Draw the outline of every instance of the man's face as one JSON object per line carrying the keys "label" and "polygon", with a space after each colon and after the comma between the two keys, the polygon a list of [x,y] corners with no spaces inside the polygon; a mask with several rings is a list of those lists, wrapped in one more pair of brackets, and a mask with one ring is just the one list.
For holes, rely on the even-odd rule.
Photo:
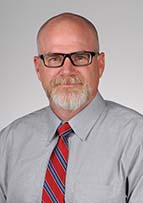
{"label": "man's face", "polygon": [[[70,58],[66,58],[64,63],[62,67],[56,68],[49,68],[45,67],[41,59],[37,57],[34,58],[35,65],[37,74],[48,97],[51,105],[53,101],[57,106],[59,106],[64,109],[72,110],[76,110],[81,106],[85,104],[90,102],[96,95],[98,87],[99,79],[101,77],[104,67],[104,55],[103,53],[98,56],[93,58],[92,64],[85,66],[78,67],[73,65],[69,59]],[[80,51],[97,51],[96,48],[95,37],[92,31],[84,24],[80,22],[66,21],[55,21],[48,24],[42,31],[39,37],[38,44],[39,54],[54,53],[70,53]]]}

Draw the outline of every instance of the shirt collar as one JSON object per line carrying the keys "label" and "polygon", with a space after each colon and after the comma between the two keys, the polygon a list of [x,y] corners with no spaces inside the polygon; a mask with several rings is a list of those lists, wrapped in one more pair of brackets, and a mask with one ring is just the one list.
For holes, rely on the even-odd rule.
{"label": "shirt collar", "polygon": [[[99,92],[98,92],[95,98],[80,112],[76,115],[70,120],[69,119],[69,123],[74,132],[81,140],[85,140],[87,137],[90,131],[95,124],[96,122],[99,118],[101,114],[104,110],[106,105],[105,102],[105,101],[102,97]],[[47,113],[49,114],[47,116],[48,120],[47,127],[48,125],[47,131],[48,129],[47,135],[49,135],[48,139],[49,143],[54,137],[57,129],[61,121],[54,113],[49,106]]]}
{"label": "shirt collar", "polygon": [[47,133],[45,134],[49,135],[48,138],[48,142],[51,142],[54,137],[55,137],[56,131],[59,126],[61,122],[61,121],[54,113],[51,109],[52,108],[48,107],[48,112],[47,110],[48,115],[47,116],[48,120],[47,122],[47,126],[46,130],[47,128]]}
{"label": "shirt collar", "polygon": [[95,98],[80,112],[69,121],[69,123],[71,126],[76,135],[83,141],[84,139],[85,141],[87,137],[92,128],[98,120],[103,111],[105,110],[106,104],[105,100],[102,97],[99,92],[98,92]]}

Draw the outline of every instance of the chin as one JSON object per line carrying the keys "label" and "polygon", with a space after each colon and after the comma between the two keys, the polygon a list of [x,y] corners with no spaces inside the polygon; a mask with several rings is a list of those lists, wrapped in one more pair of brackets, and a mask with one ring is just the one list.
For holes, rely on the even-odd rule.
{"label": "chin", "polygon": [[74,89],[74,90],[70,88],[67,91],[67,89],[64,91],[58,91],[54,92],[54,91],[50,94],[50,98],[54,104],[58,107],[63,108],[61,109],[67,110],[74,111],[81,107],[82,105],[88,101],[89,97],[89,93],[87,89],[84,89],[84,91],[82,91],[78,89]]}

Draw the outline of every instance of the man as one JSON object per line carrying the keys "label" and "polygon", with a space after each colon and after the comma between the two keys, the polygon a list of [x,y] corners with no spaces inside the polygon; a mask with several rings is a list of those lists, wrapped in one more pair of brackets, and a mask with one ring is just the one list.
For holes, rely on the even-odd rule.
{"label": "man", "polygon": [[39,30],[37,39],[38,49],[38,56],[34,56],[35,69],[49,100],[49,107],[30,114],[14,122],[1,132],[0,139],[0,203],[48,203],[52,202],[81,203],[139,203],[143,202],[143,121],[142,116],[135,112],[117,104],[104,100],[98,90],[99,81],[104,69],[104,53],[100,53],[97,32],[93,24],[83,17],[69,13],[63,13],[48,20]]}

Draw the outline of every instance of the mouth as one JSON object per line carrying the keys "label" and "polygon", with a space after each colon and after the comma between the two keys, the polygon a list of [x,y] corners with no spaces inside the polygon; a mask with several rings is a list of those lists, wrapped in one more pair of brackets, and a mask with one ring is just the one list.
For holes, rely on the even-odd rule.
{"label": "mouth", "polygon": [[79,87],[83,85],[84,84],[81,80],[80,78],[76,77],[68,77],[66,78],[59,78],[53,81],[53,87],[59,87],[57,86],[68,87]]}
{"label": "mouth", "polygon": [[68,91],[76,91],[82,88],[82,84],[81,83],[79,84],[72,84],[66,83],[68,84],[62,84],[55,87],[55,89],[57,89],[59,91],[67,90]]}
{"label": "mouth", "polygon": [[58,84],[58,86],[80,86],[84,84],[80,83],[69,83],[71,82],[67,83],[69,82],[62,84]]}

